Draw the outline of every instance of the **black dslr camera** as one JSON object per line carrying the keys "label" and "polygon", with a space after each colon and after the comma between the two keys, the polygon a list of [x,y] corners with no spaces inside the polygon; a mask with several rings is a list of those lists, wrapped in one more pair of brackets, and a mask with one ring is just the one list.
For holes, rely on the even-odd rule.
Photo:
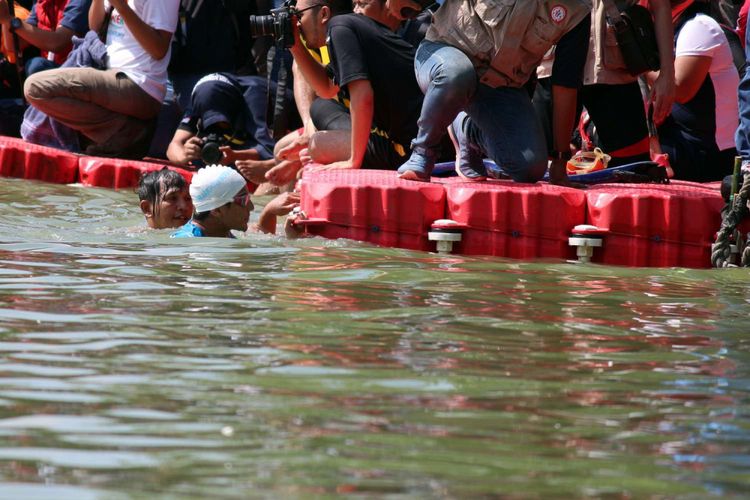
{"label": "black dslr camera", "polygon": [[229,144],[224,134],[214,132],[210,132],[203,137],[202,136],[201,159],[206,165],[220,164],[220,163],[223,158],[223,154],[220,148]]}
{"label": "black dslr camera", "polygon": [[269,15],[251,16],[249,18],[250,33],[252,37],[273,36],[277,44],[285,48],[291,48],[294,44],[292,18],[296,13],[296,0],[286,0],[282,7],[275,9],[271,9]]}

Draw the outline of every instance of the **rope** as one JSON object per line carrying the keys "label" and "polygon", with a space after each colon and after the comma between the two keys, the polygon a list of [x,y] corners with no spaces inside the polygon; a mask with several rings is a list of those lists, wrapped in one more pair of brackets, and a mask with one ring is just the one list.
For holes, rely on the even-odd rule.
{"label": "rope", "polygon": [[[711,262],[714,267],[721,268],[730,267],[729,259],[730,257],[730,240],[732,235],[739,224],[748,214],[747,203],[750,198],[750,172],[745,172],[742,186],[738,193],[732,198],[731,205],[724,215],[715,243],[712,247]],[[750,253],[746,247],[742,257],[743,266],[750,265]],[[747,264],[745,263],[747,253]]]}
{"label": "rope", "polygon": [[744,267],[750,267],[750,242],[748,242],[742,254],[741,261],[741,266]]}

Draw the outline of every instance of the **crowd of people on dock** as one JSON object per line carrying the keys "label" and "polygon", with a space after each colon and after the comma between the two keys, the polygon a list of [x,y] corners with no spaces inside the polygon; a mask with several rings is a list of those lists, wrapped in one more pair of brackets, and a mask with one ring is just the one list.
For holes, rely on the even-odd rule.
{"label": "crowd of people on dock", "polygon": [[[247,182],[284,193],[265,206],[256,229],[275,233],[277,216],[288,214],[300,201],[291,191],[302,169],[391,169],[404,180],[429,181],[437,162],[454,162],[456,174],[470,181],[505,178],[518,182],[539,182],[547,172],[551,183],[572,185],[565,171],[576,151],[601,149],[611,167],[654,160],[678,180],[717,181],[732,173],[735,155],[750,169],[750,79],[744,51],[749,0],[447,0],[274,0],[0,0],[3,57],[0,63],[0,133],[78,153],[134,159],[159,158],[197,170],[189,187],[180,175],[167,169],[146,174],[138,189],[141,207],[151,228],[182,227],[174,236],[232,236],[232,230],[246,231],[252,207]],[[635,67],[629,40],[640,48],[646,67]],[[635,37],[644,27],[653,32],[652,40]]]}

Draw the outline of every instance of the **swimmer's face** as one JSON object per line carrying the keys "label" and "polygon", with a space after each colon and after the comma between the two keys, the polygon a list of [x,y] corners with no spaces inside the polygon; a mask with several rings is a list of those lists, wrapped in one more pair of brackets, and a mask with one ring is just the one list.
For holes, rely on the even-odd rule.
{"label": "swimmer's face", "polygon": [[[142,209],[146,218],[149,227],[156,229],[173,228],[179,227],[183,225],[191,218],[193,211],[193,204],[189,193],[188,186],[181,189],[177,188],[170,188],[152,205],[146,201],[142,202]],[[144,208],[143,203],[148,205]]]}
{"label": "swimmer's face", "polygon": [[229,228],[240,231],[247,231],[250,213],[255,208],[250,198],[250,194],[246,188],[243,188],[234,198],[232,202],[225,206],[226,210],[224,216],[226,224]]}

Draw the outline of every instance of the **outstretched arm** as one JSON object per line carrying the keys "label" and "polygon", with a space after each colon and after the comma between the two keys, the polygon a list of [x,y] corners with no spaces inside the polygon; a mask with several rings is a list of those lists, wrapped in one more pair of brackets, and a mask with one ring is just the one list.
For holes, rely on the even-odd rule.
{"label": "outstretched arm", "polygon": [[347,86],[350,96],[351,127],[349,158],[345,160],[330,163],[322,169],[356,169],[360,168],[367,149],[374,111],[374,93],[369,80],[361,79],[350,82]]}
{"label": "outstretched arm", "polygon": [[552,83],[552,97],[553,109],[552,113],[553,143],[555,150],[563,156],[559,158],[552,158],[550,169],[550,183],[569,185],[566,170],[566,165],[570,152],[570,143],[572,132],[576,122],[577,100],[578,91],[583,81],[583,75],[588,49],[591,19],[587,17],[563,37],[557,45],[551,79]]}
{"label": "outstretched arm", "polygon": [[257,228],[262,232],[269,234],[275,234],[276,231],[277,217],[286,215],[292,211],[295,207],[299,206],[300,200],[299,194],[295,193],[282,193],[268,203],[264,208],[259,218]]}
{"label": "outstretched arm", "polygon": [[651,97],[654,109],[653,117],[657,124],[662,122],[670,113],[675,97],[675,83],[674,42],[670,0],[650,0],[650,7],[654,17],[655,27],[660,58],[660,70],[657,78],[653,83]]}

